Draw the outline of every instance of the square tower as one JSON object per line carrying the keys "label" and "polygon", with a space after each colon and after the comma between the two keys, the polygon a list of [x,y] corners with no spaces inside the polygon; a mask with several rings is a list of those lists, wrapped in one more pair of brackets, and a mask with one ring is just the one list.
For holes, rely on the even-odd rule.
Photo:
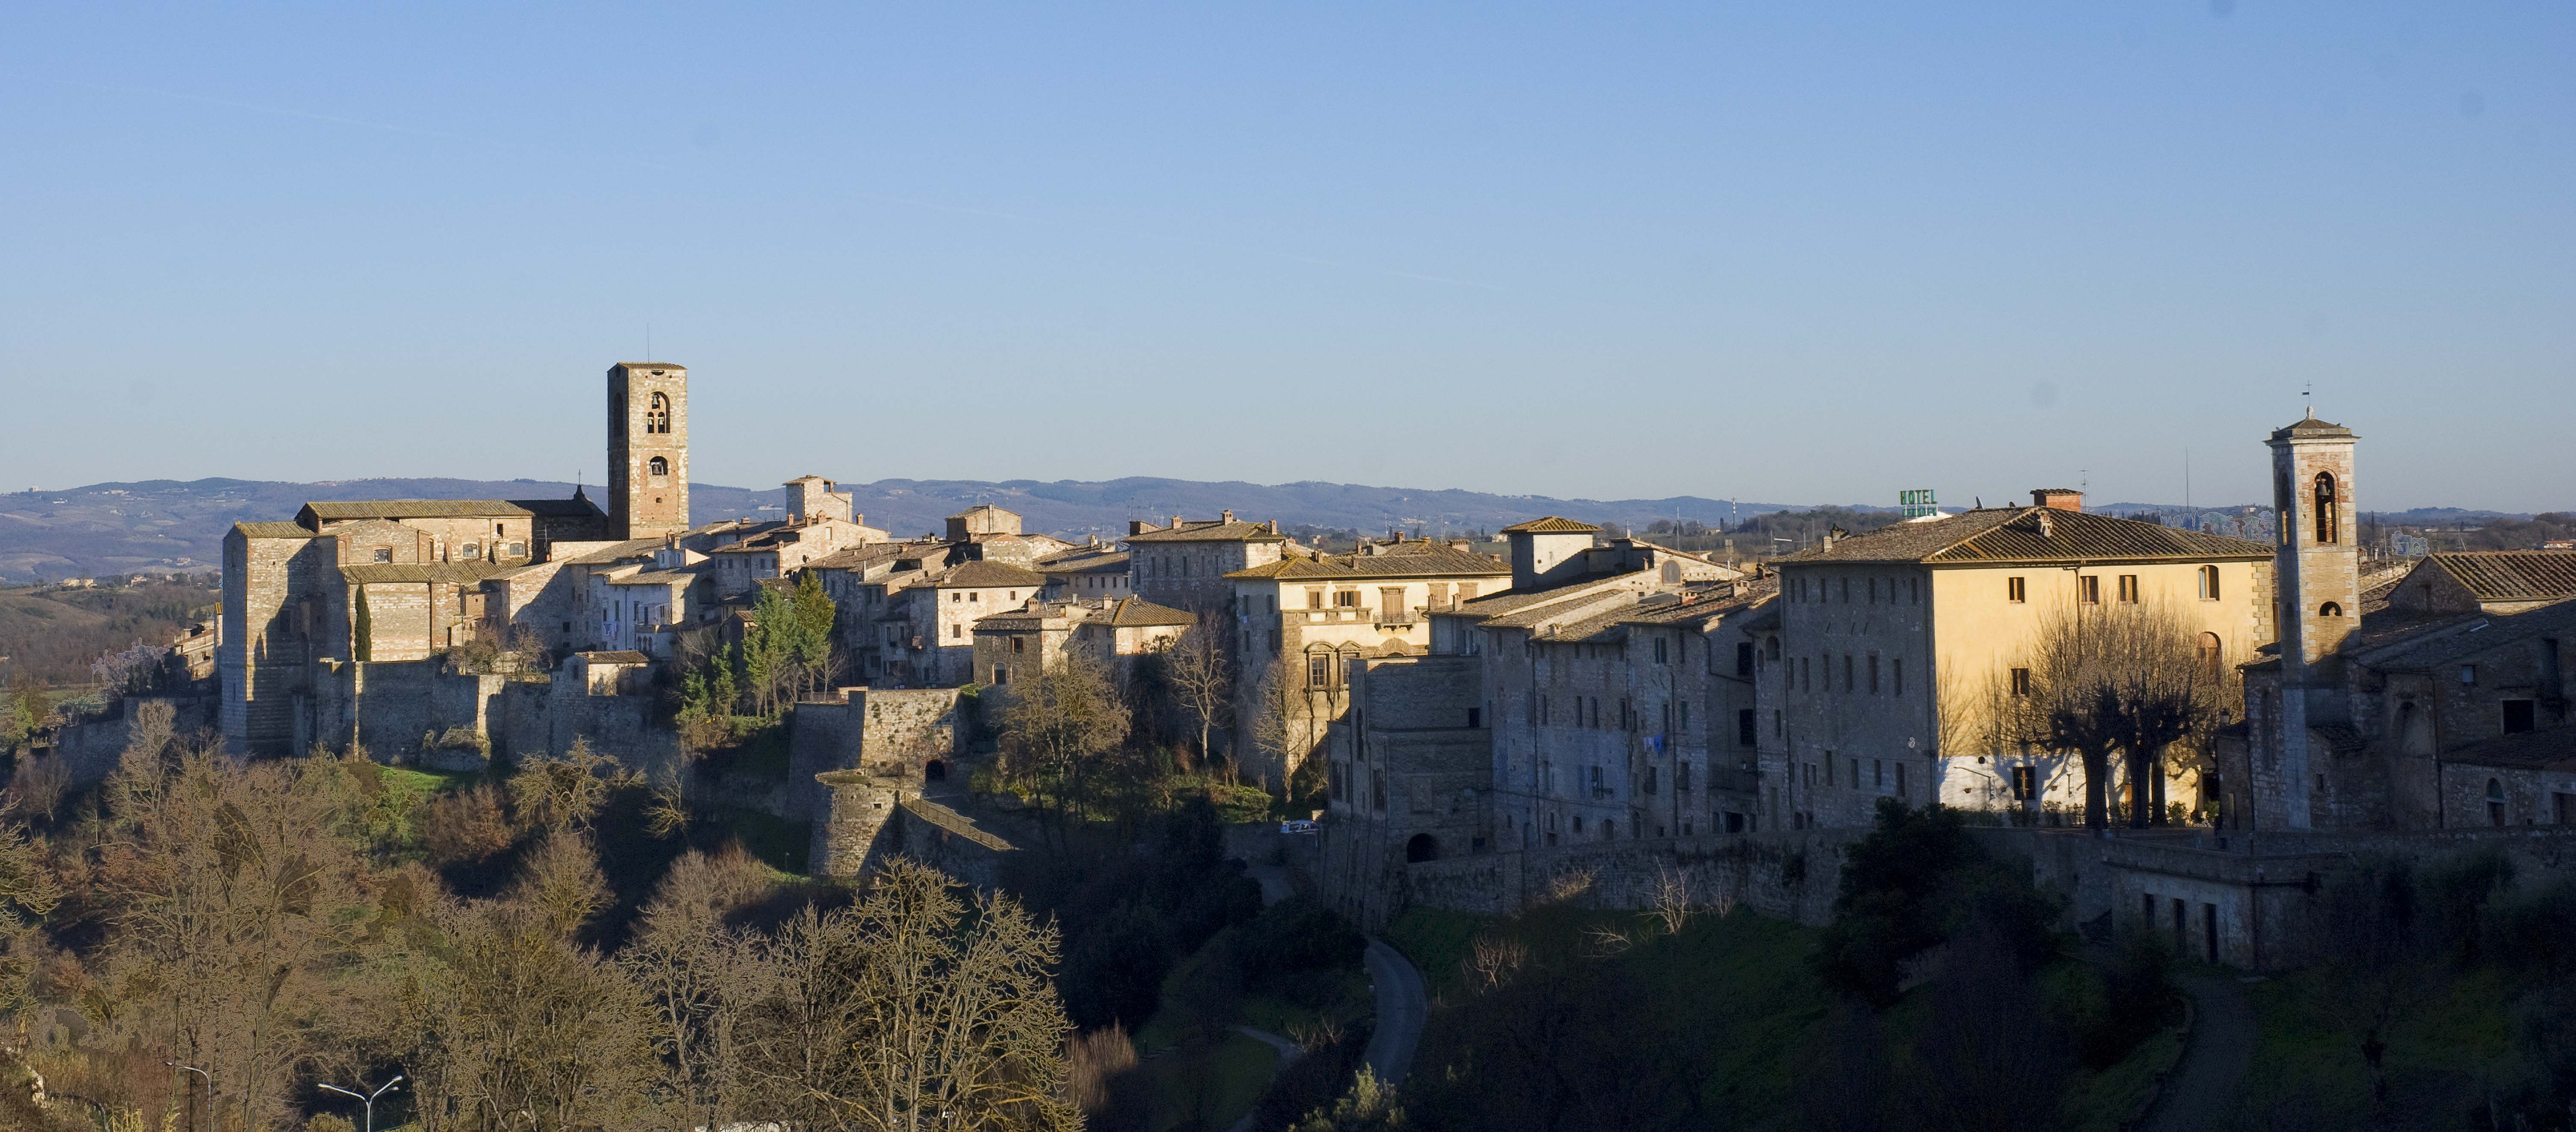
{"label": "square tower", "polygon": [[2312,416],[2273,432],[2267,443],[2273,453],[2278,549],[2276,553],[2276,584],[2282,656],[2293,682],[2303,681],[2303,672],[2334,653],[2358,624],[2361,611],[2354,483],[2355,434],[2346,427],[2318,420]]}
{"label": "square tower", "polygon": [[610,530],[617,539],[653,538],[689,530],[687,435],[687,372],[684,366],[641,362],[614,364],[607,373],[608,399]]}

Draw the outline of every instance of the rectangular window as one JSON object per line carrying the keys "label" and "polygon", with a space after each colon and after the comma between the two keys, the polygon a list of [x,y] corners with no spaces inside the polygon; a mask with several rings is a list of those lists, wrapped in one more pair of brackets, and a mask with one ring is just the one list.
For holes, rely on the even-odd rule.
{"label": "rectangular window", "polygon": [[2026,668],[2012,668],[2010,672],[2010,693],[2015,696],[2028,696],[2031,692],[2031,679],[2030,670]]}
{"label": "rectangular window", "polygon": [[2477,672],[2476,665],[2471,664],[2460,666],[2458,675],[2460,684],[2467,686],[2474,686],[2477,682]]}
{"label": "rectangular window", "polygon": [[1688,792],[1691,788],[1691,768],[1688,762],[1677,763],[1675,774],[1675,788],[1677,793]]}
{"label": "rectangular window", "polygon": [[963,634],[963,628],[962,624],[951,624],[951,634],[952,638],[962,638]]}
{"label": "rectangular window", "polygon": [[1753,675],[1756,654],[1754,645],[1749,641],[1736,644],[1735,657],[1736,675],[1741,678],[1748,678]]}
{"label": "rectangular window", "polygon": [[1757,717],[1754,709],[1739,709],[1737,716],[1737,742],[1740,747],[1751,748],[1756,744]]}
{"label": "rectangular window", "polygon": [[1310,588],[1306,590],[1308,601],[1308,609],[1320,609],[1324,608],[1323,597],[1323,591],[1319,588]]}
{"label": "rectangular window", "polygon": [[1313,688],[1329,687],[1331,672],[1330,659],[1322,654],[1308,657],[1308,687]]}
{"label": "rectangular window", "polygon": [[1333,595],[1333,605],[1337,608],[1356,608],[1360,605],[1359,594],[1356,590],[1336,590]]}
{"label": "rectangular window", "polygon": [[1873,759],[1872,763],[1873,775],[1873,787],[1876,788],[1885,786],[1885,769],[1883,760]]}
{"label": "rectangular window", "polygon": [[1481,709],[1477,707],[1469,707],[1467,711],[1467,720],[1466,727],[1471,728],[1479,728],[1481,724]]}
{"label": "rectangular window", "polygon": [[1646,766],[1643,780],[1643,792],[1649,796],[1658,793],[1657,768],[1653,766]]}
{"label": "rectangular window", "polygon": [[1914,604],[1920,604],[1919,578],[1908,578],[1909,603]]}
{"label": "rectangular window", "polygon": [[1808,662],[1807,658],[1801,657],[1799,661],[1800,683],[1802,691],[1812,691],[1812,670]]}
{"label": "rectangular window", "polygon": [[2008,601],[2014,603],[2026,603],[2026,580],[2022,577],[2007,577],[2007,591]]}
{"label": "rectangular window", "polygon": [[2140,601],[2138,575],[2118,575],[2118,601],[2127,604],[2136,604]]}
{"label": "rectangular window", "polygon": [[1843,690],[1848,693],[1856,690],[1855,671],[1855,662],[1852,654],[1845,654],[1843,658],[1844,662],[1843,671]]}
{"label": "rectangular window", "polygon": [[1008,671],[1004,665],[997,664],[993,666],[991,683],[998,685],[1007,684]]}
{"label": "rectangular window", "polygon": [[1023,638],[1015,637],[1010,639],[1010,651],[1015,654],[1023,653],[1025,641]]}
{"label": "rectangular window", "polygon": [[1276,594],[1266,595],[1265,599],[1267,608],[1266,612],[1274,615],[1278,612],[1279,608],[1278,596]]}
{"label": "rectangular window", "polygon": [[1653,641],[1653,659],[1656,664],[1668,664],[1667,651],[1667,642],[1664,638],[1658,637]]}
{"label": "rectangular window", "polygon": [[1880,657],[1876,654],[1871,652],[1868,656],[1868,689],[1870,694],[1877,695],[1880,691]]}
{"label": "rectangular window", "polygon": [[391,563],[393,559],[393,553],[391,547],[378,547],[373,549],[372,560],[376,563]]}
{"label": "rectangular window", "polygon": [[1774,714],[1774,729],[1775,739],[1785,739],[1785,723],[1783,711],[1775,709]]}
{"label": "rectangular window", "polygon": [[1848,577],[1843,577],[1841,581],[1841,602],[1848,605],[1851,601],[1852,591]]}
{"label": "rectangular window", "polygon": [[2535,730],[2535,701],[2527,699],[2508,699],[2500,702],[2503,731],[2508,734],[2529,732]]}
{"label": "rectangular window", "polygon": [[2010,777],[2011,797],[2017,801],[2028,801],[2036,797],[2036,773],[2033,767],[2024,766],[2011,768]]}
{"label": "rectangular window", "polygon": [[1907,764],[1901,762],[1896,765],[1896,793],[1901,799],[1909,796],[1907,776]]}
{"label": "rectangular window", "polygon": [[2079,600],[2084,604],[2099,604],[2101,600],[2099,581],[2099,576],[2081,576],[2079,580]]}
{"label": "rectangular window", "polygon": [[1891,658],[1891,664],[1892,668],[1893,694],[1899,696],[1904,695],[1904,672],[1901,658]]}
{"label": "rectangular window", "polygon": [[1478,594],[1478,584],[1474,582],[1460,582],[1458,586],[1458,599],[1463,602],[1473,600]]}

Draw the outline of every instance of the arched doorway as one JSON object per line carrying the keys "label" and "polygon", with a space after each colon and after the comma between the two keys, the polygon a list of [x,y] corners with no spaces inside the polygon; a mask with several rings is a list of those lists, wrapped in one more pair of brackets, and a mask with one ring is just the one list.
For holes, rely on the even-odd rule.
{"label": "arched doorway", "polygon": [[1438,860],[1438,843],[1431,834],[1421,833],[1413,836],[1406,844],[1406,859],[1408,863],[1417,863]]}
{"label": "arched doorway", "polygon": [[924,782],[945,782],[948,770],[943,760],[931,759],[924,764]]}

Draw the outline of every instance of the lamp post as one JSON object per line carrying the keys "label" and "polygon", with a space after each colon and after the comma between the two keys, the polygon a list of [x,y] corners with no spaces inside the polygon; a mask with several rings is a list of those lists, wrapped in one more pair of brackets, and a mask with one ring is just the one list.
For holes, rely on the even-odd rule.
{"label": "lamp post", "polygon": [[361,1099],[365,1107],[365,1132],[372,1132],[372,1105],[375,1099],[396,1086],[405,1078],[398,1074],[369,1093],[362,1094],[358,1092],[327,1083],[317,1083],[320,1088]]}
{"label": "lamp post", "polygon": [[[205,1082],[205,1093],[210,1106],[212,1099],[212,1082],[210,1073],[202,1068],[178,1063],[174,1061],[164,1061],[165,1066],[199,1075]],[[190,1132],[195,1132],[193,1094],[188,1108],[187,1123]]]}

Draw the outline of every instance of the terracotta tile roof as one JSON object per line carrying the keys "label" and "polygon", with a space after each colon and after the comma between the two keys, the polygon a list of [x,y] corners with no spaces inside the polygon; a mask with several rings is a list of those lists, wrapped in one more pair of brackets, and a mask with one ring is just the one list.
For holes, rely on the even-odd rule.
{"label": "terracotta tile roof", "polygon": [[2548,605],[2520,613],[2499,615],[2469,614],[2452,615],[2426,621],[2425,630],[2359,656],[2362,664],[2385,669],[2433,669],[2467,660],[2501,646],[2535,638],[2576,632],[2576,600]]}
{"label": "terracotta tile roof", "polygon": [[2576,726],[2512,734],[2472,744],[2441,756],[2444,761],[2505,769],[2560,771],[2576,770]]}
{"label": "terracotta tile roof", "polygon": [[2429,563],[2455,579],[2480,602],[2519,601],[2553,601],[2576,596],[2576,551],[2515,551],[2441,552],[2428,555]]}
{"label": "terracotta tile roof", "polygon": [[1230,573],[1224,577],[1240,580],[1355,580],[1387,578],[1454,576],[1509,576],[1510,567],[1494,556],[1451,550],[1445,547],[1428,547],[1418,550],[1395,551],[1374,555],[1357,553],[1313,558],[1291,558]]}
{"label": "terracotta tile roof", "polygon": [[1215,520],[1185,521],[1179,527],[1137,533],[1123,536],[1119,541],[1131,543],[1244,542],[1287,542],[1288,538],[1271,532],[1268,524],[1243,521],[1227,522]]}
{"label": "terracotta tile roof", "polygon": [[1597,533],[1603,528],[1556,516],[1547,516],[1502,528],[1499,533],[1506,535],[1516,533],[1549,534]]}
{"label": "terracotta tile roof", "polygon": [[1090,547],[1083,547],[1050,555],[1039,560],[1036,567],[1046,574],[1105,572],[1125,573],[1129,567],[1131,556],[1126,552]]}
{"label": "terracotta tile roof", "polygon": [[615,585],[684,585],[695,581],[699,575],[696,571],[684,569],[646,571],[620,578],[610,579],[606,584]]}
{"label": "terracotta tile roof", "polygon": [[1106,612],[1103,622],[1115,627],[1189,626],[1196,624],[1196,618],[1190,613],[1137,598],[1130,597],[1117,600]]}
{"label": "terracotta tile roof", "polygon": [[2093,513],[2037,507],[1978,509],[1943,519],[1894,524],[1871,533],[1843,538],[1831,545],[1811,547],[1779,559],[1780,564],[1903,563],[1945,564],[2180,559],[2270,559],[2274,549],[2266,544]]}
{"label": "terracotta tile roof", "polygon": [[606,565],[630,558],[649,557],[661,548],[663,541],[657,537],[622,541],[610,546],[591,551],[565,560],[568,565]]}
{"label": "terracotta tile roof", "polygon": [[2311,415],[2304,419],[2274,431],[2270,439],[2279,440],[2322,437],[2350,438],[2355,435],[2347,427],[2316,419]]}
{"label": "terracotta tile roof", "polygon": [[363,500],[359,501],[308,501],[302,509],[317,519],[329,521],[375,518],[388,519],[462,517],[526,517],[535,513],[517,502],[498,500]]}
{"label": "terracotta tile roof", "polygon": [[537,515],[552,517],[586,518],[591,517],[605,518],[605,514],[596,504],[580,494],[573,497],[561,499],[517,500],[505,501]]}
{"label": "terracotta tile roof", "polygon": [[889,559],[900,557],[919,548],[905,543],[873,543],[840,550],[807,563],[805,569],[836,569],[857,568]]}
{"label": "terracotta tile roof", "polygon": [[1035,589],[1044,585],[1045,577],[1034,571],[1004,563],[979,560],[967,561],[929,579],[930,584],[939,587],[1015,587]]}
{"label": "terracotta tile roof", "polygon": [[510,568],[493,562],[464,562],[411,564],[358,564],[339,567],[345,579],[354,584],[421,583],[427,582],[472,583],[497,575]]}
{"label": "terracotta tile roof", "polygon": [[234,524],[234,528],[246,538],[259,539],[309,539],[320,537],[316,532],[300,524],[292,522],[242,522]]}
{"label": "terracotta tile roof", "polygon": [[584,652],[577,654],[590,663],[617,665],[641,665],[651,663],[651,658],[644,653],[630,650],[611,650]]}

